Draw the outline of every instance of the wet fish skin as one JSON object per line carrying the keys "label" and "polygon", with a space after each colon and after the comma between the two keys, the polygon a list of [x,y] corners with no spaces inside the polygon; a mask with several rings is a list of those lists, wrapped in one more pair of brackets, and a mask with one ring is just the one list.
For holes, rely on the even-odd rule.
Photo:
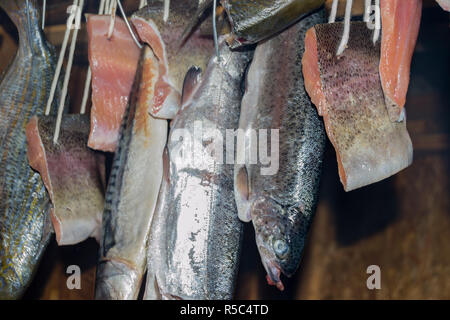
{"label": "wet fish skin", "polygon": [[265,39],[283,30],[297,21],[304,15],[319,8],[324,4],[325,0],[222,0],[221,2],[227,13],[232,26],[233,36],[230,45],[234,48],[244,45],[253,44]]}
{"label": "wet fish skin", "polygon": [[[235,196],[240,218],[245,221],[252,220],[255,229],[256,241],[264,266],[268,274],[268,282],[283,290],[283,285],[280,279],[281,272],[291,277],[299,266],[307,234],[316,208],[323,156],[326,138],[324,127],[304,87],[304,81],[301,72],[301,60],[304,50],[304,39],[306,31],[314,25],[325,21],[325,11],[321,10],[303,19],[279,35],[258,45],[248,75],[246,92],[243,98],[240,121],[240,127],[245,132],[247,147],[252,150],[257,141],[251,138],[250,130],[269,129],[279,129],[279,171],[271,176],[261,174],[262,164],[250,164],[248,155],[244,165],[239,164],[235,165]],[[238,143],[238,154],[246,146]]]}
{"label": "wet fish skin", "polygon": [[19,33],[19,46],[17,54],[0,84],[0,144],[1,148],[0,163],[0,299],[10,299],[19,298],[28,286],[52,232],[51,222],[48,216],[50,202],[40,175],[32,170],[28,164],[25,126],[33,115],[42,115],[48,98],[55,67],[55,60],[53,52],[40,30],[40,14],[36,0],[29,0],[28,15],[25,0],[8,1],[0,0],[0,5],[16,25]]}
{"label": "wet fish skin", "polygon": [[[215,163],[210,159],[201,164],[186,162],[180,154],[180,149],[186,146],[173,135],[176,129],[185,129],[192,134],[196,120],[202,122],[204,136],[211,135],[214,128],[218,129],[225,138],[225,129],[237,129],[242,95],[241,86],[245,70],[251,58],[252,52],[232,52],[222,39],[221,44],[221,61],[212,58],[205,72],[201,83],[192,98],[192,102],[184,107],[173,121],[165,161],[165,173],[151,230],[148,253],[148,269],[145,299],[231,299],[233,295],[235,280],[237,274],[242,236],[242,224],[238,219],[233,196],[233,166]],[[207,147],[201,141],[197,141],[202,151]]]}
{"label": "wet fish skin", "polygon": [[146,264],[147,240],[162,178],[162,154],[167,140],[167,121],[155,119],[148,114],[148,106],[153,98],[155,83],[158,76],[158,61],[148,46],[143,47],[135,79],[122,125],[118,146],[115,156],[107,189],[103,220],[101,246],[96,279],[95,298],[103,300],[118,299],[137,299]]}

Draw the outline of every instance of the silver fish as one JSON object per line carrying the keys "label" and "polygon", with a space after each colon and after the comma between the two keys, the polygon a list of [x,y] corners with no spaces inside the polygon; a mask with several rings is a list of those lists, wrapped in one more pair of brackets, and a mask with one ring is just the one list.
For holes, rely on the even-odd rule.
{"label": "silver fish", "polygon": [[[232,52],[222,39],[220,61],[215,57],[211,59],[200,83],[196,85],[198,74],[193,68],[188,72],[183,91],[183,108],[172,123],[165,161],[165,174],[149,239],[147,285],[144,299],[230,299],[233,295],[235,279],[237,274],[242,236],[242,225],[237,216],[237,212],[233,197],[233,165],[223,164],[208,156],[208,151],[214,143],[209,141],[217,135],[225,135],[226,129],[237,130],[242,93],[241,85],[246,67],[251,59],[252,52]],[[216,154],[222,154],[225,148],[221,145],[215,148]],[[196,133],[196,126],[202,126]],[[191,88],[195,93],[191,92],[185,88]]]}
{"label": "silver fish", "polygon": [[158,61],[150,48],[146,45],[142,52],[128,106],[125,115],[107,189],[104,212],[100,256],[97,271],[95,294],[95,299],[137,299],[143,275],[146,267],[147,239],[161,183],[163,167],[162,158],[163,151],[166,144],[168,129],[167,121],[155,119],[148,114],[148,107],[153,99],[154,90],[158,75]]}
{"label": "silver fish", "polygon": [[[304,40],[306,31],[316,24],[324,21],[326,15],[322,11],[310,15],[279,35],[259,45],[256,49],[254,59],[249,69],[246,92],[243,99],[239,127],[245,131],[245,144],[238,141],[237,153],[245,155],[245,165],[236,164],[235,169],[235,196],[241,220],[246,221],[252,220],[255,230],[257,245],[265,268],[268,274],[267,281],[282,290],[284,287],[280,279],[281,272],[288,276],[292,275],[299,265],[308,229],[316,207],[322,160],[326,137],[323,125],[305,90],[301,70],[301,60],[304,50]],[[259,129],[278,129],[278,150],[279,168],[275,174],[264,174],[260,169],[266,166],[251,160],[253,156],[247,150],[257,150],[258,139],[256,135]],[[276,144],[271,144],[270,153]]]}
{"label": "silver fish", "polygon": [[32,115],[42,115],[48,98],[55,67],[55,60],[53,52],[40,30],[40,13],[35,0],[0,0],[0,5],[6,12],[17,27],[19,36],[19,48],[16,56],[6,73],[0,85],[0,247],[0,299],[11,299],[18,298],[22,295],[29,283],[52,233],[52,229],[48,213],[50,206],[49,198],[39,173],[33,171],[28,163],[25,128]]}

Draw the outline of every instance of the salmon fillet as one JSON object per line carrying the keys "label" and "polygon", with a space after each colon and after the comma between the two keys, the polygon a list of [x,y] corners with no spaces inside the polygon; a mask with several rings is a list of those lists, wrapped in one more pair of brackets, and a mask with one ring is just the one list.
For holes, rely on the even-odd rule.
{"label": "salmon fillet", "polygon": [[306,32],[305,43],[306,47],[302,62],[306,89],[321,116],[323,116],[327,133],[336,151],[340,178],[345,190],[350,191],[384,179],[409,166],[412,161],[412,144],[404,122],[391,122],[386,107],[381,86],[378,69],[380,56],[380,44],[373,45],[371,32],[363,22],[353,22],[350,29],[350,35],[347,49],[338,58],[335,54],[343,31],[343,23],[338,23],[317,25]]}
{"label": "salmon fillet", "polygon": [[380,0],[382,27],[381,55],[379,69],[381,80],[389,115],[391,121],[402,121],[404,117],[404,113],[403,108],[405,104],[410,77],[410,66],[419,31],[421,18],[422,0]]}
{"label": "salmon fillet", "polygon": [[26,133],[28,144],[28,157],[30,166],[40,173],[53,205],[51,212],[51,218],[56,235],[56,239],[59,245],[69,245],[79,243],[90,237],[94,237],[99,240],[104,200],[105,184],[105,158],[103,154],[93,151],[86,146],[89,133],[89,117],[84,115],[65,115],[62,120],[59,140],[57,144],[52,143],[56,120],[55,116],[41,117],[33,116],[26,128]]}
{"label": "salmon fillet", "polygon": [[114,31],[110,40],[106,39],[110,22],[110,16],[88,15],[87,24],[89,51],[89,60],[92,71],[92,94],[91,127],[88,144],[92,149],[110,152],[114,152],[117,145],[119,130],[132,86],[137,66],[140,51],[131,36],[124,21],[116,16]]}

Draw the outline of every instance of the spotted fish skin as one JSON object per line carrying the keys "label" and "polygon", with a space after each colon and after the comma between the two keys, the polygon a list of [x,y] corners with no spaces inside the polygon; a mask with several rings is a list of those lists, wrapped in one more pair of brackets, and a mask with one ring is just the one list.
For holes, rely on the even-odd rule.
{"label": "spotted fish skin", "polygon": [[230,45],[234,48],[244,45],[256,43],[269,37],[285,29],[297,21],[304,15],[318,8],[324,4],[325,0],[222,0],[221,2],[227,12],[232,28],[233,34]]}
{"label": "spotted fish skin", "polygon": [[[252,220],[255,230],[256,241],[263,264],[267,272],[269,284],[275,285],[282,291],[284,287],[280,279],[281,273],[291,277],[299,266],[309,227],[316,209],[322,164],[326,138],[324,127],[305,90],[303,77],[301,73],[301,61],[305,46],[304,39],[307,30],[314,25],[325,21],[325,11],[321,10],[303,19],[282,33],[258,45],[248,75],[246,92],[243,99],[240,120],[240,129],[244,130],[246,141],[245,145],[238,143],[238,154],[247,153],[241,150],[258,150],[257,138],[252,138],[252,132],[270,129],[279,130],[278,171],[264,174],[262,168],[266,166],[250,161],[251,154],[247,154],[245,164],[236,164],[235,169],[235,198],[241,220],[248,221]],[[272,142],[271,149],[275,146]]]}
{"label": "spotted fish skin", "polygon": [[55,60],[52,50],[46,41],[40,29],[40,15],[36,0],[29,0],[27,9],[25,0],[0,0],[0,5],[6,12],[17,27],[19,35],[19,47],[16,57],[5,74],[0,86],[0,299],[15,299],[21,296],[29,284],[43,252],[50,238],[52,229],[48,213],[50,202],[40,175],[32,170],[28,163],[25,127],[32,116],[43,114],[48,97],[55,67]]}

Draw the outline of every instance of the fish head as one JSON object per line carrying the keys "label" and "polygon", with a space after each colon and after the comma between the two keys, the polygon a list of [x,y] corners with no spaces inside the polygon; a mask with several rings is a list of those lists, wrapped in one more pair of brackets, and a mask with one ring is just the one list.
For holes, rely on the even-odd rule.
{"label": "fish head", "polygon": [[284,287],[280,279],[281,273],[289,277],[293,275],[299,264],[303,248],[304,239],[299,229],[294,224],[292,216],[296,214],[301,214],[298,208],[287,208],[272,200],[265,198],[253,202],[251,209],[252,220],[254,225],[257,246],[264,266],[267,273],[267,280],[270,285],[274,285],[279,289],[283,291]]}

